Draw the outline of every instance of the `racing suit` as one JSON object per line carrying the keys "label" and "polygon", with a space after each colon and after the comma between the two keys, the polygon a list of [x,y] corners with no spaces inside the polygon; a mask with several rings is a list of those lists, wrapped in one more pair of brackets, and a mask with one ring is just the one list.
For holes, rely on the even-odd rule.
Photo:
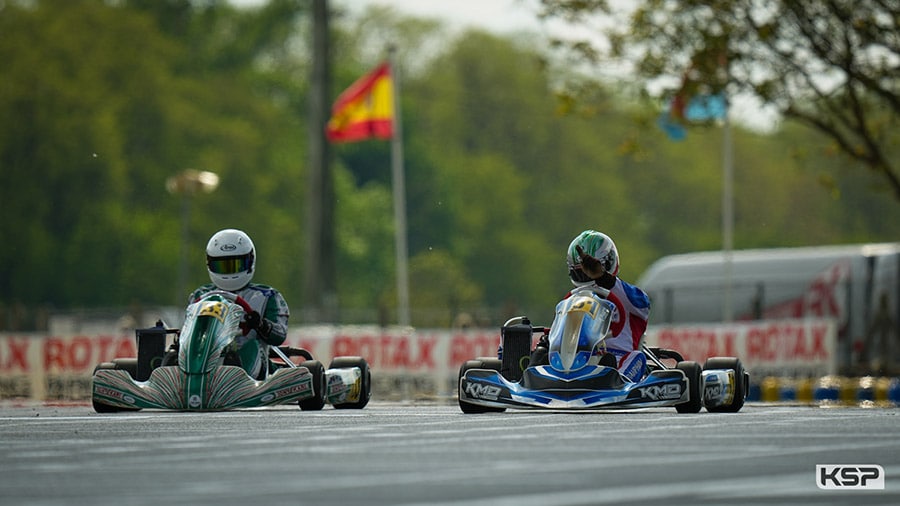
{"label": "racing suit", "polygon": [[[262,319],[268,320],[269,325],[264,325],[268,331],[266,335],[257,330],[244,328],[242,334],[238,336],[235,341],[238,347],[237,351],[242,366],[251,377],[258,379],[264,379],[268,372],[269,346],[279,346],[286,340],[289,315],[289,308],[283,296],[275,289],[266,285],[250,283],[245,287],[232,293],[244,299],[252,309],[258,312]],[[190,296],[188,303],[191,304],[210,291],[218,289],[215,285],[210,283],[197,288]]]}
{"label": "racing suit", "polygon": [[[641,342],[647,328],[650,309],[650,298],[643,290],[616,277],[607,299],[615,305],[616,309],[613,314],[610,329],[611,336],[604,341],[608,352],[616,356],[618,371],[630,381],[639,381],[646,372],[646,359],[641,349]],[[565,297],[571,296],[571,291]]]}

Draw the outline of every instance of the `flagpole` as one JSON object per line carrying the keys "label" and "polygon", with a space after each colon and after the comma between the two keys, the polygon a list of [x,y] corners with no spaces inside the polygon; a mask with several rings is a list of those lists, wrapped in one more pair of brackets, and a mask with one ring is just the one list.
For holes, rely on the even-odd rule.
{"label": "flagpole", "polygon": [[404,159],[400,99],[400,80],[395,64],[395,48],[392,44],[388,50],[388,58],[393,81],[393,128],[391,149],[393,197],[394,205],[396,268],[397,294],[397,324],[403,326],[410,325],[407,231],[405,191]]}
{"label": "flagpole", "polygon": [[725,288],[722,317],[724,322],[728,323],[733,321],[733,257],[734,202],[733,193],[733,144],[728,113],[725,113],[723,128],[723,175],[722,198],[722,233]]}

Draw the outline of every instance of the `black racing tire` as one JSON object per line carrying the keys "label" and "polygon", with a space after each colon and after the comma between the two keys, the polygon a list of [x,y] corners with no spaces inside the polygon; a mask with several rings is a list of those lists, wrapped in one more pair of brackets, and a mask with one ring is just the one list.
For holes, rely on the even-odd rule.
{"label": "black racing tire", "polygon": [[305,367],[309,370],[313,377],[313,388],[314,396],[312,397],[299,400],[298,404],[301,410],[308,411],[317,411],[322,410],[325,404],[325,390],[326,386],[325,369],[324,365],[320,362],[316,360],[306,360],[300,364],[300,367]]}
{"label": "black racing tire", "polygon": [[500,372],[500,368],[502,367],[502,362],[500,359],[493,357],[479,357],[475,359],[482,364],[480,368],[485,369],[491,369]]}
{"label": "black racing tire", "polygon": [[656,347],[648,347],[649,351],[657,358],[661,360],[673,360],[677,363],[685,360],[681,354],[674,350]]}
{"label": "black racing tire", "polygon": [[698,413],[702,407],[702,391],[701,387],[702,379],[702,371],[701,367],[697,362],[691,361],[683,361],[676,364],[675,368],[684,372],[688,382],[689,399],[685,402],[675,406],[678,413]]}
{"label": "black racing tire", "polygon": [[371,371],[365,359],[361,357],[349,356],[335,358],[330,364],[329,369],[351,368],[358,367],[361,373],[361,389],[359,401],[354,402],[333,404],[334,409],[362,409],[367,405],[371,397]]}
{"label": "black racing tire", "polygon": [[126,370],[133,379],[137,379],[138,359],[136,358],[114,358],[112,362],[115,364],[115,369]]}
{"label": "black racing tire", "polygon": [[[92,394],[92,406],[96,413],[112,413],[134,411],[139,411],[139,408],[123,408],[106,404],[94,399]],[[122,369],[119,365],[120,361],[129,359],[115,359],[111,362],[103,362],[95,366],[92,376],[99,370],[111,370]],[[136,359],[130,359],[134,360],[134,364],[136,368]],[[132,374],[130,370],[128,374]]]}
{"label": "black racing tire", "polygon": [[[279,348],[286,356],[291,357],[295,357],[297,356],[302,357],[306,360],[314,360],[313,355],[307,350],[303,348],[298,348],[286,346],[280,346]],[[281,358],[274,350],[270,349],[269,356],[270,359]]]}
{"label": "black racing tire", "polygon": [[735,378],[734,392],[734,396],[731,403],[723,406],[707,407],[708,412],[736,413],[741,409],[744,404],[747,391],[747,386],[745,383],[745,371],[739,359],[734,357],[711,357],[705,363],[703,370],[722,369],[733,370]]}
{"label": "black racing tire", "polygon": [[160,363],[160,367],[167,366],[172,366],[177,365],[178,359],[178,351],[169,349],[164,355]]}
{"label": "black racing tire", "polygon": [[[489,357],[480,357],[474,360],[470,360],[461,365],[457,382],[458,390],[458,395],[461,394],[461,381],[467,371],[474,369],[489,369],[500,372],[502,364],[500,359]],[[463,413],[468,414],[503,412],[507,409],[498,407],[490,407],[473,404],[462,400],[460,395],[458,403]]]}

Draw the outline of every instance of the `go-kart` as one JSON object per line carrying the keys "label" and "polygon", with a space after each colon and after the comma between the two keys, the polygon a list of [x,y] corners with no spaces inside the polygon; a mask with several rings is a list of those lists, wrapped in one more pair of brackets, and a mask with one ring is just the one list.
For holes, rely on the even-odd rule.
{"label": "go-kart", "polygon": [[[709,358],[702,368],[696,361],[686,361],[677,351],[650,347],[642,343],[640,348],[647,362],[644,375],[633,382],[612,366],[600,364],[616,306],[606,298],[609,292],[598,286],[575,289],[571,296],[557,303],[555,319],[550,328],[533,326],[526,317],[512,318],[502,326],[499,358],[483,357],[465,362],[459,370],[458,403],[464,413],[502,412],[507,408],[570,410],[613,409],[672,406],[680,413],[697,413],[704,407],[711,412],[738,412],[743,405],[749,388],[749,373],[744,370],[739,359],[731,357]],[[534,334],[544,334],[549,345],[545,363],[531,364],[533,338]]]}
{"label": "go-kart", "polygon": [[[134,358],[119,358],[97,365],[93,373],[92,390],[92,405],[100,413],[146,409],[162,409],[188,411],[203,410],[207,411],[257,407],[296,402],[302,410],[321,410],[327,402],[337,409],[351,408],[360,409],[366,406],[371,396],[371,375],[366,361],[360,357],[336,357],[327,369],[305,349],[270,346],[269,369],[261,372],[258,378],[251,377],[241,365],[235,338],[241,334],[240,324],[243,317],[252,310],[244,299],[229,292],[214,290],[201,297],[186,309],[185,321],[181,329],[169,329],[160,321],[156,327],[136,330],[138,356]],[[169,333],[175,336],[167,352],[165,345]],[[297,365],[291,357],[306,359]]]}

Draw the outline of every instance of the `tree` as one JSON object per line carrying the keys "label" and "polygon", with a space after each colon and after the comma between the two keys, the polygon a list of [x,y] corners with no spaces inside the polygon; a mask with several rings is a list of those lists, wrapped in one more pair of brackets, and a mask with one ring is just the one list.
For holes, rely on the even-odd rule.
{"label": "tree", "polygon": [[648,83],[665,77],[681,83],[681,95],[707,90],[725,90],[729,95],[746,94],[777,110],[784,117],[808,126],[829,138],[838,151],[882,177],[900,202],[900,169],[897,165],[897,124],[900,113],[898,65],[900,58],[900,3],[896,0],[779,0],[764,2],[753,0],[644,0],[633,3],[629,12],[614,9],[607,0],[542,0],[542,16],[580,23],[592,14],[624,19],[606,25],[607,46],[584,40],[556,41],[590,63],[605,60],[632,62],[635,74]]}
{"label": "tree", "polygon": [[[256,34],[287,33],[274,27],[292,24],[291,18],[266,16],[285,0],[249,15],[211,4],[205,12],[210,18],[197,17],[185,2],[170,1],[169,6],[185,4],[189,23],[242,28],[198,30],[232,35],[216,43],[231,55],[242,40],[251,39],[258,59],[242,56],[242,64],[222,64],[221,51],[209,51],[209,60],[190,53],[200,46],[162,33],[150,11],[95,0],[11,2],[0,8],[0,56],[5,62],[4,85],[0,86],[0,200],[6,219],[0,224],[0,237],[9,240],[0,248],[0,305],[17,302],[65,308],[78,305],[111,305],[136,299],[144,304],[182,302],[173,285],[179,247],[178,200],[164,191],[166,178],[187,167],[214,170],[222,176],[222,185],[192,215],[190,282],[203,282],[206,279],[201,256],[206,240],[218,227],[246,228],[264,254],[259,280],[299,279],[299,267],[290,249],[269,245],[302,245],[302,229],[296,223],[301,212],[302,178],[298,171],[303,152],[295,140],[302,127],[285,97],[303,97],[286,76],[290,71],[267,61],[283,45],[273,38],[263,45]],[[235,206],[235,202],[266,202],[268,206]]]}

